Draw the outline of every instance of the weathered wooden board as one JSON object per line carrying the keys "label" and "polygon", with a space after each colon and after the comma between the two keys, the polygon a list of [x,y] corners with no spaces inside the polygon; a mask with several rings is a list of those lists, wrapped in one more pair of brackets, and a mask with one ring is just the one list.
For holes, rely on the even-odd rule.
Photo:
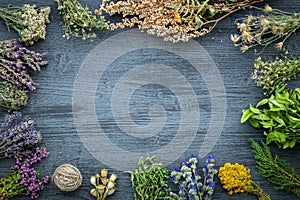
{"label": "weathered wooden board", "polygon": [[[242,54],[230,41],[230,35],[237,32],[234,20],[255,11],[244,10],[234,14],[220,22],[211,33],[194,41],[201,50],[185,44],[175,45],[163,43],[160,39],[143,34],[132,32],[133,36],[138,35],[139,39],[128,36],[120,38],[126,30],[99,32],[94,42],[84,41],[74,38],[67,40],[62,37],[63,32],[61,28],[62,19],[56,10],[57,6],[54,1],[46,1],[28,0],[27,3],[52,6],[51,21],[47,29],[48,33],[46,40],[40,42],[29,48],[39,52],[48,52],[46,59],[50,62],[41,72],[32,74],[35,81],[40,84],[37,90],[30,93],[29,105],[21,111],[32,117],[36,125],[43,135],[42,145],[48,148],[50,156],[37,166],[43,174],[52,174],[59,165],[69,163],[79,167],[83,176],[83,184],[77,191],[69,193],[60,192],[52,182],[40,194],[40,199],[54,200],[63,199],[94,199],[89,193],[91,186],[89,182],[90,176],[98,172],[103,166],[120,175],[117,184],[118,190],[110,199],[134,199],[128,174],[120,170],[134,165],[131,156],[144,155],[149,152],[159,151],[161,160],[171,161],[166,167],[177,166],[192,153],[199,153],[200,147],[214,145],[209,153],[215,154],[218,167],[227,162],[239,162],[251,168],[254,180],[259,182],[272,199],[288,200],[300,198],[285,192],[276,190],[257,174],[248,139],[263,140],[262,131],[253,129],[249,124],[240,124],[241,111],[251,103],[255,103],[263,97],[261,88],[256,87],[250,77],[253,69],[252,65],[256,55],[251,51]],[[272,145],[272,151],[288,161],[300,174],[299,145],[292,150],[280,150]],[[296,11],[300,12],[300,0],[269,0],[265,2],[276,8],[291,12]],[[257,199],[253,196],[241,195],[228,196],[218,181],[213,199]],[[300,37],[298,32],[287,41],[290,53],[300,56]],[[179,52],[189,56],[198,53],[204,71],[196,71],[190,59],[180,56]],[[0,21],[0,40],[17,37],[14,31],[8,32],[4,22]],[[0,160],[0,175],[4,177],[8,168],[13,164],[13,160]],[[140,45],[139,50],[128,52],[119,57],[113,57],[127,48],[131,50],[138,41]],[[22,5],[25,1],[17,0],[13,1],[1,0],[0,6],[5,6],[9,4]],[[273,48],[268,48],[262,55],[271,59],[277,54]],[[89,0],[81,3],[87,3],[94,9],[101,3]],[[214,130],[219,131],[206,136],[211,124],[215,124]],[[115,37],[117,41],[124,39],[128,46],[123,46],[114,41],[110,42]],[[185,134],[182,139],[177,136],[179,128],[184,128]],[[114,61],[105,69],[103,63],[110,59]],[[299,86],[299,79],[291,82],[290,87]],[[206,68],[213,61],[217,70]],[[175,137],[178,141],[172,146],[167,146]],[[130,70],[137,70],[140,74],[131,73],[131,76],[127,76]],[[92,73],[86,72],[84,67],[91,67]],[[85,125],[81,124],[82,120],[92,119]],[[100,52],[93,62],[90,57]],[[134,132],[133,128],[141,129],[141,133]],[[214,103],[225,106],[217,109]],[[6,112],[1,110],[1,121]],[[17,199],[29,199],[29,197],[18,197]],[[165,156],[160,153],[165,147]],[[219,121],[213,121],[219,114]],[[110,156],[113,160],[103,160]],[[138,68],[142,65],[151,68]],[[198,106],[192,103],[195,98]],[[85,132],[78,133],[83,127]],[[154,105],[159,105],[154,109],[150,109]],[[88,143],[92,137],[94,143]],[[122,150],[121,154],[116,150],[118,148]],[[174,52],[166,51],[167,47]],[[216,144],[211,141],[218,139]],[[263,7],[264,3],[256,5]],[[135,88],[130,94],[130,88]],[[162,105],[166,111],[161,111]],[[192,134],[196,127],[196,134]],[[224,97],[226,101],[220,102]],[[127,156],[122,155],[127,151]],[[154,41],[154,45],[148,41]],[[176,157],[170,157],[175,153]]]}

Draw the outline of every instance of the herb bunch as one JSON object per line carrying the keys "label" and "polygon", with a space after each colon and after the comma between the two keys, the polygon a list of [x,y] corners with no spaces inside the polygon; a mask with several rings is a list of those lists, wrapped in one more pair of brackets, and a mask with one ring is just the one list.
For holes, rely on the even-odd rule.
{"label": "herb bunch", "polygon": [[32,200],[38,198],[38,193],[44,189],[44,184],[49,183],[51,177],[47,176],[40,178],[39,173],[32,165],[39,162],[44,158],[48,157],[49,153],[45,148],[38,147],[25,159],[21,159],[23,158],[16,157],[16,164],[13,166],[11,171],[8,176],[0,178],[0,200],[6,200],[18,195],[25,194],[31,196]]}
{"label": "herb bunch", "polygon": [[42,137],[40,132],[35,129],[33,122],[28,116],[23,118],[21,112],[17,112],[13,114],[6,114],[4,122],[0,126],[0,158],[8,158],[16,156],[19,157],[26,156],[30,154],[34,148],[35,148],[40,144]]}
{"label": "herb bunch", "polygon": [[58,5],[58,9],[60,13],[63,17],[63,22],[64,20],[62,27],[64,31],[64,33],[63,37],[69,39],[71,36],[80,37],[84,40],[91,38],[95,38],[96,36],[95,30],[105,30],[107,27],[107,23],[104,17],[105,16],[98,16],[93,14],[90,10],[88,6],[88,5],[83,6],[76,0],[54,0],[56,1]]}
{"label": "herb bunch", "polygon": [[214,168],[215,164],[214,155],[211,155],[206,158],[206,162],[203,168],[203,181],[197,169],[198,157],[194,154],[189,157],[189,159],[181,164],[180,168],[173,168],[171,172],[171,176],[173,183],[177,184],[179,188],[179,195],[178,199],[183,200],[187,199],[192,200],[196,199],[203,200],[201,199],[211,200],[214,190],[215,184],[214,179],[214,175],[218,172]]}
{"label": "herb bunch", "polygon": [[256,82],[257,86],[261,86],[264,90],[264,94],[267,96],[271,95],[276,89],[280,88],[288,81],[294,78],[296,78],[296,76],[300,71],[300,59],[295,57],[289,57],[285,56],[281,59],[277,58],[273,61],[263,61],[261,57],[258,57],[255,61],[254,66],[254,70],[252,75],[252,79]]}
{"label": "herb bunch", "polygon": [[300,175],[295,173],[295,170],[288,164],[277,155],[273,156],[268,146],[264,143],[261,145],[251,139],[250,143],[253,150],[253,155],[256,162],[256,165],[259,171],[258,174],[268,179],[269,182],[273,184],[279,189],[294,193],[299,196],[300,194]]}
{"label": "herb bunch", "polygon": [[144,1],[136,0],[117,1],[116,3],[112,0],[103,0],[99,9],[94,12],[99,15],[103,13],[108,13],[109,15],[122,14],[123,18],[121,22],[114,23],[110,24],[108,28],[112,30],[119,28],[131,27],[138,25],[139,29],[147,30],[147,33],[163,37],[165,41],[171,41],[173,42],[184,41],[206,35],[213,30],[217,23],[229,15],[237,11],[245,8],[253,4],[264,1],[262,0],[221,0],[223,1],[215,0],[170,0],[160,1],[142,0]]}
{"label": "herb bunch", "polygon": [[168,186],[167,181],[169,177],[169,171],[166,169],[161,167],[162,163],[154,163],[154,156],[148,156],[145,158],[141,157],[138,162],[138,168],[133,171],[126,171],[130,174],[132,186],[135,191],[134,200],[153,200],[164,199],[166,200],[171,199],[175,199],[170,196],[170,190]]}
{"label": "herb bunch", "polygon": [[3,41],[0,41],[0,77],[20,87],[24,86],[31,90],[35,90],[38,84],[33,81],[28,72],[30,69],[36,71],[40,71],[42,66],[46,65],[48,62],[43,60],[43,56],[47,53],[40,54],[29,50],[21,45],[18,41],[14,40],[7,40]]}
{"label": "herb bunch", "polygon": [[300,28],[300,13],[291,13],[272,8],[267,4],[264,9],[258,8],[255,9],[261,10],[265,13],[260,15],[255,16],[253,15],[249,15],[243,18],[236,20],[237,29],[238,29],[241,35],[232,35],[231,38],[235,45],[240,47],[243,53],[250,48],[257,46],[263,46],[263,50],[270,44],[276,41],[281,41],[276,44],[276,48],[281,50],[285,41],[294,33]]}
{"label": "herb bunch", "polygon": [[8,110],[9,111],[13,111],[21,109],[23,106],[27,105],[28,96],[27,94],[27,90],[21,87],[16,86],[11,83],[4,81],[5,82],[0,82],[0,106]]}
{"label": "herb bunch", "polygon": [[236,163],[234,164],[229,163],[225,163],[224,166],[219,167],[219,171],[218,176],[222,185],[224,189],[228,190],[228,194],[231,195],[235,193],[247,193],[252,194],[258,196],[259,200],[271,200],[271,197],[261,189],[261,188],[257,183],[253,181],[251,176],[250,169],[246,168],[244,165]]}
{"label": "herb bunch", "polygon": [[18,32],[19,36],[21,37],[21,41],[28,45],[33,45],[35,42],[46,38],[46,27],[49,22],[50,24],[49,15],[51,11],[50,7],[45,7],[39,8],[35,5],[24,4],[23,7],[15,7],[9,6],[5,8],[0,8],[0,16],[5,22],[8,27],[9,28],[13,29]]}
{"label": "herb bunch", "polygon": [[266,137],[266,143],[269,144],[272,142],[276,143],[279,148],[293,148],[296,143],[300,142],[300,89],[298,88],[292,90],[288,90],[284,85],[282,88],[278,89],[268,98],[263,99],[257,103],[257,104],[254,108],[250,103],[249,109],[243,110],[243,114],[241,120],[241,124],[248,120],[253,127],[258,128],[263,128],[269,130],[263,132]]}

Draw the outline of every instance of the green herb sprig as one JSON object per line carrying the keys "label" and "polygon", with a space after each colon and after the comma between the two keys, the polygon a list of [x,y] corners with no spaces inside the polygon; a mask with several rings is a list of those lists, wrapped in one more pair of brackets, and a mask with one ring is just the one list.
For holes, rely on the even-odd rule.
{"label": "green herb sprig", "polygon": [[88,5],[83,6],[76,0],[54,0],[56,1],[58,5],[58,9],[63,16],[63,22],[64,20],[62,27],[64,29],[64,33],[63,37],[69,39],[71,36],[80,37],[84,40],[92,38],[95,38],[96,36],[95,30],[103,30],[107,28],[107,23],[104,17],[105,16],[99,16],[93,15],[88,6]]}
{"label": "green herb sprig", "polygon": [[257,103],[257,104],[254,108],[250,103],[249,109],[243,110],[243,114],[241,120],[241,124],[248,120],[253,127],[258,128],[263,128],[269,130],[263,132],[266,137],[266,143],[269,144],[272,142],[276,143],[279,148],[293,148],[296,143],[300,142],[300,88],[298,88],[291,90],[286,89],[286,86],[281,87],[283,88],[278,89],[268,98],[263,99]]}
{"label": "green herb sprig", "polygon": [[134,200],[151,200],[166,199],[164,200],[175,199],[170,196],[170,190],[167,183],[167,179],[169,179],[169,171],[166,169],[161,167],[162,163],[155,163],[154,160],[155,156],[148,156],[145,158],[141,157],[138,162],[138,168],[134,171],[125,171],[130,174],[132,186],[135,191]]}
{"label": "green herb sprig", "polygon": [[292,79],[296,78],[296,76],[300,71],[300,59],[292,56],[290,57],[285,56],[281,59],[277,58],[273,61],[263,61],[261,57],[260,57],[255,60],[254,66],[254,70],[252,75],[252,79],[256,82],[257,86],[263,87],[264,91],[264,94],[267,96],[271,95],[276,89],[281,87],[288,81]]}
{"label": "green herb sprig", "polygon": [[0,106],[8,110],[8,111],[12,111],[19,110],[26,105],[27,105],[28,96],[27,94],[27,90],[21,87],[19,87],[11,83],[4,81],[6,82],[0,82]]}
{"label": "green herb sprig", "polygon": [[251,139],[250,142],[253,152],[254,159],[256,160],[256,165],[259,171],[258,174],[268,179],[269,182],[275,185],[277,189],[283,190],[294,193],[299,196],[300,194],[300,177],[294,170],[290,165],[283,160],[277,155],[273,156],[268,146],[263,142],[261,146],[258,143]]}

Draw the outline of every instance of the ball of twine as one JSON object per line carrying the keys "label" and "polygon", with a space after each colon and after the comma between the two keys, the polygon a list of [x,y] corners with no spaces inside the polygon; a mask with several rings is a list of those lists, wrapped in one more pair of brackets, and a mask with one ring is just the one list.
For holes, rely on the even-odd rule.
{"label": "ball of twine", "polygon": [[56,186],[61,190],[66,192],[70,192],[76,190],[82,183],[82,176],[80,172],[75,166],[68,164],[63,164],[56,169],[53,175],[53,180]]}

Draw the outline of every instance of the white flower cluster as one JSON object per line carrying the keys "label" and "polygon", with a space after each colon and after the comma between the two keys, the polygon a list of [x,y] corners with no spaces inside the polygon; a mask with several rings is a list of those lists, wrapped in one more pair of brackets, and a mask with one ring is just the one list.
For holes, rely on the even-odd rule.
{"label": "white flower cluster", "polygon": [[30,45],[31,45],[35,42],[41,39],[45,39],[46,35],[46,23],[50,23],[49,16],[49,15],[51,11],[50,7],[44,7],[39,10],[39,13],[36,5],[33,5],[25,4],[20,12],[16,12],[16,18],[17,16],[20,21],[21,19],[21,23],[25,28],[19,30],[19,33],[22,41]]}

